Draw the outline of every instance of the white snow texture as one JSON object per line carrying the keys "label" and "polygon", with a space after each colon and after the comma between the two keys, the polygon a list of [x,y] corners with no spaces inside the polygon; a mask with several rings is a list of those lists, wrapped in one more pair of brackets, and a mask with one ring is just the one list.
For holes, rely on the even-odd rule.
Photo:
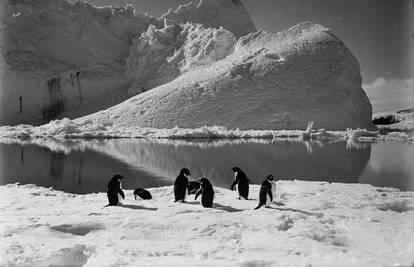
{"label": "white snow texture", "polygon": [[[58,117],[76,118],[99,110],[104,110],[87,118],[95,122],[110,120],[117,126],[130,126],[160,128],[212,126],[216,125],[234,129],[302,129],[313,119],[318,127],[333,130],[344,130],[348,128],[375,129],[371,121],[371,106],[362,88],[358,62],[344,44],[325,27],[309,22],[301,23],[277,34],[257,31],[240,1],[230,0],[204,0],[183,5],[174,11],[170,10],[158,19],[134,12],[133,7],[118,8],[112,7],[98,8],[83,2],[69,3],[63,0],[11,0],[3,4],[1,15],[2,30],[1,55],[1,124],[40,123]],[[140,94],[126,101],[121,102],[134,94]]]}
{"label": "white snow texture", "polygon": [[150,28],[162,29],[167,21],[179,27],[179,23],[185,24],[194,20],[208,28],[217,26],[217,24],[234,33],[238,37],[256,30],[249,16],[238,1],[224,0],[216,1],[212,0],[202,1],[196,5],[191,3],[185,6],[181,6],[175,11],[171,10],[158,19],[146,14],[136,13],[132,6],[120,7],[96,7],[83,1],[47,0],[9,0],[0,2],[0,125],[25,123],[38,124],[58,115],[74,118],[109,107],[128,98],[127,90],[133,81],[127,74],[126,63],[133,41]]}
{"label": "white snow texture", "polygon": [[234,197],[234,192],[223,188],[215,188],[214,208],[204,208],[196,201],[190,200],[186,203],[173,203],[172,186],[149,189],[154,199],[146,201],[134,201],[133,190],[125,190],[126,196],[123,206],[102,208],[108,201],[105,193],[75,195],[32,185],[10,185],[0,186],[1,230],[0,249],[0,265],[13,266],[170,266],[339,266],[347,267],[373,266],[411,266],[413,262],[413,247],[414,193],[359,184],[332,184],[325,182],[281,181],[277,182],[275,203],[271,209],[262,208],[257,211],[259,185],[251,186],[251,200],[239,200]]}

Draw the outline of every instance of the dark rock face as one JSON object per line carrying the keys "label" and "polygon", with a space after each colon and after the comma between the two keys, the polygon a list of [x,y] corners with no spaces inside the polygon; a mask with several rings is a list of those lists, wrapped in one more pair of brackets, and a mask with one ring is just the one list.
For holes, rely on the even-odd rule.
{"label": "dark rock face", "polygon": [[393,124],[399,122],[394,115],[383,115],[385,116],[381,116],[375,117],[372,121],[373,123],[377,125],[388,125]]}

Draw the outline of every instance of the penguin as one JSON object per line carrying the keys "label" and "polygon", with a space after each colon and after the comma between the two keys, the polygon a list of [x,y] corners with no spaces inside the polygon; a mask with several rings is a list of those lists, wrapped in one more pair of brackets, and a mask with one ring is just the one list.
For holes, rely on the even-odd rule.
{"label": "penguin", "polygon": [[199,180],[201,185],[201,190],[198,191],[195,197],[195,201],[197,199],[200,194],[201,194],[200,204],[204,207],[209,208],[210,208],[213,206],[214,194],[213,186],[207,178],[202,178]]}
{"label": "penguin", "polygon": [[190,181],[189,184],[189,194],[196,194],[199,189],[200,189],[201,183],[198,181]]}
{"label": "penguin", "polygon": [[273,175],[268,175],[264,181],[262,183],[259,193],[259,203],[255,210],[260,208],[261,206],[265,205],[265,207],[269,207],[270,205],[273,201],[273,197],[275,196],[276,192],[276,183],[275,183]]}
{"label": "penguin", "polygon": [[180,173],[177,177],[174,184],[174,190],[175,202],[179,201],[184,202],[186,198],[189,193],[189,184],[187,176],[191,175],[189,170],[186,168],[182,168],[184,169],[181,169]]}
{"label": "penguin", "polygon": [[248,199],[249,191],[249,180],[244,172],[238,167],[235,167],[231,169],[234,171],[235,179],[231,187],[232,192],[234,187],[237,183],[237,187],[236,189],[238,192],[238,197],[239,199],[243,198],[246,200]]}
{"label": "penguin", "polygon": [[141,199],[146,200],[152,199],[152,195],[151,194],[148,190],[142,188],[138,188],[136,189],[135,189],[133,193],[134,193],[135,199],[136,201],[138,197],[141,201]]}
{"label": "penguin", "polygon": [[119,205],[121,204],[123,199],[125,199],[125,195],[123,191],[122,190],[122,185],[121,180],[125,178],[124,177],[120,175],[117,174],[109,181],[107,194],[109,202],[108,206],[114,206]]}

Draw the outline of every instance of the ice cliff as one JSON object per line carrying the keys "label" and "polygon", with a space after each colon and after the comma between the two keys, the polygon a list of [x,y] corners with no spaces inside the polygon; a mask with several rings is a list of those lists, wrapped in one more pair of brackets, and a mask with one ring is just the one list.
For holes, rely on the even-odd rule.
{"label": "ice cliff", "polygon": [[362,88],[358,62],[342,42],[323,26],[311,23],[301,23],[281,33],[257,32],[249,16],[239,0],[201,0],[170,10],[159,18],[138,14],[129,6],[123,8],[109,7],[98,8],[84,2],[69,3],[63,0],[9,0],[1,10],[1,111],[0,124],[38,123],[57,117],[67,116],[73,118],[101,110],[86,117],[87,121],[123,126],[163,128],[182,127],[190,128],[217,125],[235,129],[304,129],[309,121],[315,121],[315,127],[341,131],[347,128],[373,128],[371,121],[371,106]]}
{"label": "ice cliff", "polygon": [[[126,70],[126,62],[135,39],[140,38],[142,33],[155,32],[166,27],[181,28],[180,23],[186,24],[194,21],[207,27],[219,25],[240,36],[256,30],[253,23],[241,4],[237,1],[225,0],[220,1],[206,0],[181,6],[175,11],[170,10],[160,18],[155,18],[149,15],[136,13],[131,6],[121,7],[96,7],[88,3],[79,1],[71,3],[64,0],[9,0],[0,2],[0,125],[24,123],[38,124],[54,118],[66,116],[73,118],[107,108],[128,98],[127,92],[133,80]],[[152,85],[142,85],[149,90]],[[178,41],[172,48],[180,45]],[[237,16],[236,20],[228,19]]]}

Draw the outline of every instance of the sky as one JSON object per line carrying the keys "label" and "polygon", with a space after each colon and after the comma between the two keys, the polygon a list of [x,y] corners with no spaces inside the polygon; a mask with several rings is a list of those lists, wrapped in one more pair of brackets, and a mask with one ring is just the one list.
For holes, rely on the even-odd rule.
{"label": "sky", "polygon": [[[265,30],[271,32],[277,32],[288,28],[302,21],[312,21],[331,28],[333,33],[342,40],[359,60],[364,87],[376,92],[375,86],[381,84],[381,88],[392,87],[396,97],[406,98],[407,94],[401,94],[400,90],[407,92],[414,108],[414,88],[406,86],[411,85],[414,80],[414,0],[243,0],[242,1],[258,30]],[[105,5],[109,4],[120,5],[132,4],[138,13],[148,13],[157,17],[170,8],[175,8],[180,4],[186,4],[191,0],[87,0],[97,5]]]}

